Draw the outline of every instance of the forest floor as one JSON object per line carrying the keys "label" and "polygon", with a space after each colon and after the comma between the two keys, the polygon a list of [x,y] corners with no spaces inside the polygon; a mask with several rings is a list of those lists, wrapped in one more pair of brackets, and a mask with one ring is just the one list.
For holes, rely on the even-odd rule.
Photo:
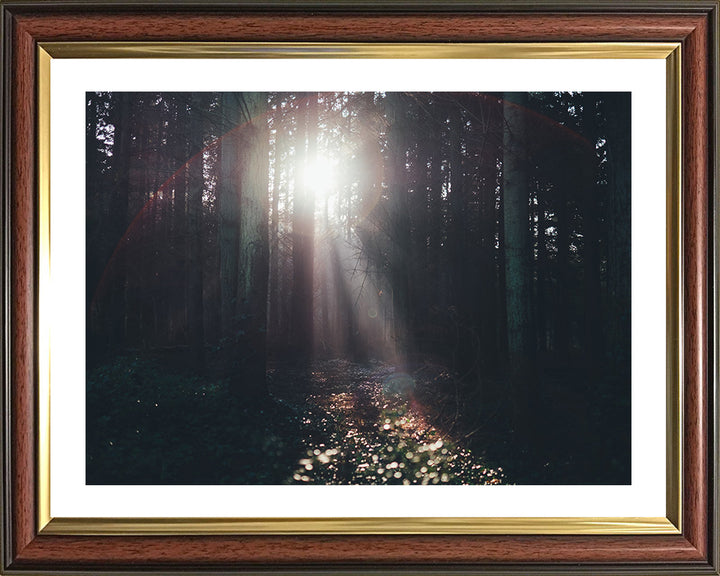
{"label": "forest floor", "polygon": [[[302,442],[305,452],[292,476],[292,481],[298,483],[339,484],[499,484],[508,482],[502,467],[493,467],[461,444],[446,431],[436,425],[443,420],[443,402],[438,402],[437,390],[432,390],[439,380],[450,380],[450,375],[440,367],[424,365],[411,374],[399,371],[392,365],[377,361],[358,363],[342,360],[325,360],[302,366],[292,367],[285,365],[272,366],[268,373],[271,395],[286,403],[301,417]],[[446,406],[446,413],[455,411],[454,406]],[[453,404],[454,400],[447,398],[445,404]],[[429,404],[431,393],[434,401]]]}
{"label": "forest floor", "polygon": [[174,362],[148,356],[122,356],[96,368],[88,375],[87,412],[87,483],[94,484],[499,484],[509,482],[502,467],[490,465],[480,453],[470,449],[467,436],[454,429],[459,410],[452,377],[444,368],[425,363],[406,373],[389,364],[376,361],[359,363],[342,360],[327,360],[301,364],[271,363],[268,370],[269,396],[254,403],[240,402],[230,393],[228,382],[190,376]]}

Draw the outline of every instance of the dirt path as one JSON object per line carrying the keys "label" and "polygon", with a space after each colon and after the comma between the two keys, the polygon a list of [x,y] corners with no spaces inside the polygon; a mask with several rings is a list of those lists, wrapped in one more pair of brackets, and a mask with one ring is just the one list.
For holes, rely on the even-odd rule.
{"label": "dirt path", "polygon": [[274,367],[269,373],[272,394],[292,406],[301,416],[306,457],[299,460],[293,479],[296,483],[335,484],[498,484],[507,482],[501,468],[490,468],[476,455],[456,444],[432,425],[427,417],[429,409],[418,400],[415,379],[410,375],[396,371],[393,366],[379,362],[361,364],[341,360],[319,361],[305,367]]}

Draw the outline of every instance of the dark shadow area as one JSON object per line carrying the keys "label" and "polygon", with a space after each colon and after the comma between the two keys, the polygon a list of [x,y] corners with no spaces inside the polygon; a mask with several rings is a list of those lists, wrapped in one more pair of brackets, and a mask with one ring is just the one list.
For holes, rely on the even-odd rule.
{"label": "dark shadow area", "polygon": [[628,483],[627,471],[629,430],[607,424],[627,420],[614,403],[570,398],[562,401],[562,382],[540,378],[555,385],[539,406],[541,431],[533,453],[515,442],[516,436],[503,419],[501,405],[484,418],[467,416],[466,404],[474,401],[445,367],[428,363],[415,366],[406,372],[379,360],[360,364],[344,360],[315,361],[309,364],[273,362],[268,372],[270,395],[251,404],[240,404],[226,381],[209,382],[177,370],[182,367],[182,352],[120,357],[90,373],[87,401],[87,483],[92,484],[439,484],[476,484],[495,483],[568,485]]}
{"label": "dark shadow area", "polygon": [[303,452],[300,417],[291,407],[269,396],[250,405],[240,403],[231,393],[227,382],[201,380],[168,367],[156,358],[124,356],[91,372],[88,379],[87,402],[87,484],[286,484]]}

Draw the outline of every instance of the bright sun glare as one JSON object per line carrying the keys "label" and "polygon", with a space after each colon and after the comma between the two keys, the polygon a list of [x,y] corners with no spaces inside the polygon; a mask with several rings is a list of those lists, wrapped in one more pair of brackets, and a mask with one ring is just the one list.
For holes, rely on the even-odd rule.
{"label": "bright sun glare", "polygon": [[338,168],[336,162],[328,156],[322,155],[318,155],[314,160],[305,165],[304,182],[305,186],[314,192],[316,201],[322,200],[334,194],[337,186],[337,174]]}

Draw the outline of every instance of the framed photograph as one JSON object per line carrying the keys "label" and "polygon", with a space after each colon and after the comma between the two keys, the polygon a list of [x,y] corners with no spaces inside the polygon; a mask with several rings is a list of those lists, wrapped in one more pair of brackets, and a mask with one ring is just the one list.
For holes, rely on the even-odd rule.
{"label": "framed photograph", "polygon": [[9,1],[2,3],[3,379],[3,573],[120,572],[204,573],[315,572],[718,573],[716,203],[718,2],[673,1],[654,4],[519,3],[481,4],[170,2]]}

